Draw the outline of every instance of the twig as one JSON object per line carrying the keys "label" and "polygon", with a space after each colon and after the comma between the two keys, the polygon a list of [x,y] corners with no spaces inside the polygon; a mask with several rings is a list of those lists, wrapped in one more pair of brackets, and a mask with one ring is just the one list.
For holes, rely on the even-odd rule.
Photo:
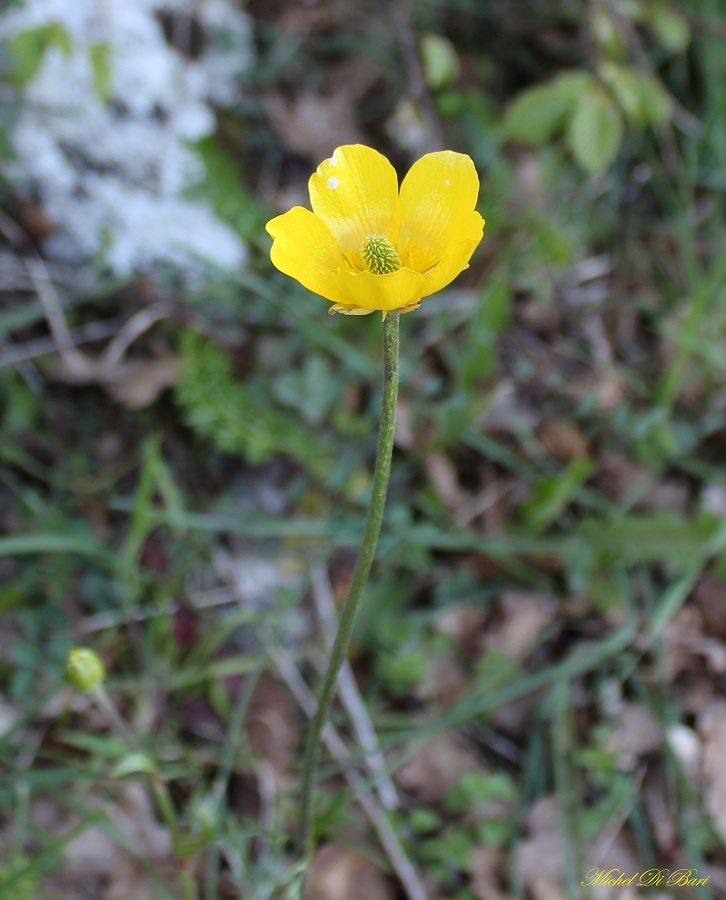
{"label": "twig", "polygon": [[64,363],[70,371],[82,371],[86,369],[87,362],[84,356],[76,349],[62,309],[61,304],[44,262],[39,258],[29,257],[24,260],[36,292],[43,308],[51,334],[56,344],[57,349]]}
{"label": "twig", "polygon": [[[80,382],[87,380],[95,380],[112,371],[120,364],[130,345],[156,322],[169,316],[172,309],[167,300],[160,300],[132,315],[110,341],[100,357],[90,357],[78,350],[76,341],[68,326],[62,306],[45,262],[41,256],[37,255],[23,258],[25,267],[44,311],[55,347],[68,373]],[[18,226],[8,217],[0,212],[0,229],[15,245],[19,245],[24,237]]]}
{"label": "twig", "polygon": [[274,775],[272,768],[266,761],[260,761],[256,767],[256,771],[260,802],[259,822],[261,833],[258,839],[257,852],[260,858],[265,858],[269,852],[270,840],[269,835],[274,827],[274,819],[276,792],[276,787]]}
{"label": "twig", "polygon": [[171,310],[168,301],[161,300],[154,303],[150,306],[135,313],[108,344],[99,361],[102,370],[108,371],[114,368],[122,359],[131,344],[154,324],[170,315]]}
{"label": "twig", "polygon": [[[57,350],[57,346],[54,337],[44,337],[18,344],[13,344],[0,351],[0,368],[11,366],[16,366]],[[91,323],[74,330],[70,334],[73,345],[78,345],[106,338],[117,333],[121,322],[120,318],[104,321]]]}
{"label": "twig", "polygon": [[[109,611],[91,614],[85,617],[77,624],[76,629],[80,634],[89,634],[133,622],[139,622],[154,618],[173,615],[181,608],[181,604],[171,599],[166,600],[147,606],[126,611]],[[189,597],[191,607],[196,610],[201,610],[231,605],[234,601],[229,592],[226,588],[218,588],[197,592],[192,592]]]}
{"label": "twig", "polygon": [[[18,248],[16,252],[0,250],[0,290],[8,292],[22,292],[35,291],[26,266],[25,259]],[[54,282],[69,287],[75,287],[80,283],[88,280],[77,270],[70,266],[58,263],[46,262],[46,267]],[[0,221],[0,232],[7,233],[7,230]]]}
{"label": "twig", "polygon": [[[375,786],[382,804],[387,810],[396,809],[400,805],[396,788],[388,773],[385,760],[379,748],[377,738],[366,708],[359,693],[356,682],[347,659],[342,665],[337,685],[337,692],[352,721],[354,731],[365,754],[366,765],[375,779]],[[318,566],[312,571],[312,593],[328,651],[332,648],[336,632],[337,620],[330,582],[324,567]]]}
{"label": "twig", "polygon": [[[363,777],[351,767],[347,748],[336,730],[328,722],[322,733],[322,738],[329,752],[338,763],[356,798],[377,834],[379,840],[409,900],[427,900],[426,890],[416,869],[406,855],[394,830],[391,825],[385,812],[371,794]],[[318,703],[303,681],[289,656],[283,650],[271,649],[270,655],[281,678],[285,683],[306,715],[311,718],[315,713]]]}

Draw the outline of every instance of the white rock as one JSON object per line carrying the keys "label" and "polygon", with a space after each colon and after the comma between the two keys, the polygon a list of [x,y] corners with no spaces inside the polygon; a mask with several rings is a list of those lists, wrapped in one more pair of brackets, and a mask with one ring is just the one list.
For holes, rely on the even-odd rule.
{"label": "white rock", "polygon": [[[238,235],[203,203],[186,200],[183,193],[203,175],[203,166],[190,144],[215,132],[215,108],[236,101],[236,76],[251,62],[252,48],[249,20],[231,0],[125,0],[121,3],[92,0],[25,0],[25,6],[0,14],[0,32],[9,37],[35,27],[56,23],[67,31],[74,51],[69,55],[56,45],[47,49],[40,70],[24,90],[22,112],[12,134],[17,159],[6,170],[17,185],[38,191],[46,214],[90,256],[102,252],[109,267],[122,276],[161,262],[192,268],[200,259],[222,268],[236,268],[245,262],[245,247]],[[193,61],[167,42],[159,17],[159,12],[195,15],[205,34],[204,53]],[[110,86],[107,102],[97,95],[90,50],[101,43],[108,47]]]}

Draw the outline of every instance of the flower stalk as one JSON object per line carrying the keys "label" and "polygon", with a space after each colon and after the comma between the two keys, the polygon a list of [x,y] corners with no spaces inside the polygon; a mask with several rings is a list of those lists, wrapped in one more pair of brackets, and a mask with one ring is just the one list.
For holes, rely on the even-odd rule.
{"label": "flower stalk", "polygon": [[313,801],[321,750],[322,734],[328,719],[340,669],[346,657],[358,606],[371,569],[383,515],[391,467],[399,373],[399,312],[388,312],[383,322],[383,363],[384,371],[382,409],[370,503],[360,552],[356,564],[347,597],[340,613],[338,629],[320,692],[317,708],[308,732],[303,763],[300,817],[298,840],[303,857],[309,860],[313,850]]}
{"label": "flower stalk", "polygon": [[[106,716],[110,725],[129,749],[140,756],[144,756],[141,745],[124,721],[104,685],[105,668],[101,659],[93,650],[84,647],[71,649],[66,662],[65,679],[76,689],[89,692],[98,707]],[[151,769],[144,767],[143,772],[158,807],[170,833],[172,848],[178,867],[181,900],[197,900],[198,896],[194,874],[188,866],[179,823],[169,789],[151,765]]]}
{"label": "flower stalk", "polygon": [[[155,771],[146,773],[146,779],[158,808],[169,831],[174,855],[177,864],[182,900],[197,900],[198,894],[193,873],[187,866],[180,826],[169,789],[159,775]],[[90,691],[100,709],[106,714],[112,727],[132,752],[143,753],[141,745],[127,726],[102,682],[91,687]]]}

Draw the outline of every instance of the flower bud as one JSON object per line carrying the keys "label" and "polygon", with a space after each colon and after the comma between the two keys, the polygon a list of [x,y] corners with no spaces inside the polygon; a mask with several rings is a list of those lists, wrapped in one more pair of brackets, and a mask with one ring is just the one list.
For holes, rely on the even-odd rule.
{"label": "flower bud", "polygon": [[69,652],[66,664],[65,675],[66,679],[72,686],[84,691],[91,690],[104,680],[105,674],[105,668],[99,656],[92,650],[88,648],[75,648]]}

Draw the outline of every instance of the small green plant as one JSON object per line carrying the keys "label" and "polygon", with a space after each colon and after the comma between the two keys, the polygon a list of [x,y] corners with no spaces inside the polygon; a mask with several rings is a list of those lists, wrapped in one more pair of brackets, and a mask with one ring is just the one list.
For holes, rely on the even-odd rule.
{"label": "small green plant", "polygon": [[240,454],[254,464],[266,463],[277,453],[286,453],[316,472],[323,472],[327,455],[313,435],[302,427],[298,418],[256,396],[254,390],[234,376],[230,358],[224,350],[209,339],[188,329],[182,336],[180,345],[182,358],[176,390],[176,398],[186,422],[221,451]]}
{"label": "small green plant", "polygon": [[505,133],[510,139],[523,143],[539,145],[562,133],[567,148],[581,167],[590,175],[602,174],[612,164],[621,146],[626,125],[635,129],[658,126],[668,121],[673,111],[674,101],[661,81],[648,65],[647,54],[638,40],[637,59],[633,62],[628,59],[626,34],[632,39],[640,28],[667,52],[683,52],[690,38],[687,20],[667,3],[630,1],[621,5],[593,4],[588,31],[596,62],[593,71],[582,69],[563,72],[547,82],[528,88],[516,97],[507,110],[504,122]]}
{"label": "small green plant", "polygon": [[18,857],[0,865],[0,896],[12,896],[13,900],[34,900],[41,895],[40,891],[42,883],[42,874],[32,861],[22,857]]}
{"label": "small green plant", "polygon": [[453,813],[464,816],[464,820],[474,837],[475,843],[488,847],[499,848],[506,846],[512,835],[512,825],[511,810],[516,798],[516,788],[510,776],[503,772],[488,772],[475,770],[465,774],[449,792],[445,798],[444,805],[447,810]]}

